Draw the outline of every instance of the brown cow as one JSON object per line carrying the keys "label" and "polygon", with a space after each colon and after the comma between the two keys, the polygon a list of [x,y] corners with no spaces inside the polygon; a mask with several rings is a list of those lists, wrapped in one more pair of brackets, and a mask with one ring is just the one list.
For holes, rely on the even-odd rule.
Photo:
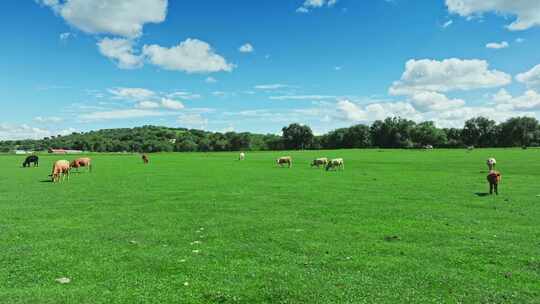
{"label": "brown cow", "polygon": [[490,186],[490,194],[493,194],[493,190],[497,196],[498,194],[498,185],[501,181],[501,176],[500,172],[493,170],[491,170],[488,175],[487,178],[488,181]]}
{"label": "brown cow", "polygon": [[92,166],[91,159],[89,158],[79,158],[75,160],[74,160],[70,163],[70,167],[72,168],[76,168],[77,170],[77,172],[80,167],[84,167],[88,168],[89,173],[90,172],[92,171]]}
{"label": "brown cow", "polygon": [[59,160],[54,163],[50,177],[52,177],[52,182],[54,183],[59,182],[65,178],[69,181],[70,163],[66,160]]}
{"label": "brown cow", "polygon": [[142,154],[142,159],[144,164],[148,164],[149,163],[149,159],[147,155],[146,154]]}
{"label": "brown cow", "polygon": [[292,157],[288,156],[284,156],[286,157],[281,157],[276,160],[277,165],[280,165],[278,166],[283,167],[283,165],[287,164],[289,168],[292,167]]}

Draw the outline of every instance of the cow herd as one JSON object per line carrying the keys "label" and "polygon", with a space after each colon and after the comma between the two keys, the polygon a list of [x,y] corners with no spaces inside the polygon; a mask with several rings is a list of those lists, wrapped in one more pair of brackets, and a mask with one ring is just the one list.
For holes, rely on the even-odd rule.
{"label": "cow herd", "polygon": [[[92,159],[86,157],[76,159],[70,162],[66,160],[59,160],[54,163],[50,176],[52,182],[55,183],[65,180],[69,180],[70,171],[73,169],[79,171],[80,168],[86,168],[88,172],[92,171]],[[491,157],[486,162],[489,171],[488,172],[487,180],[490,186],[490,194],[494,193],[498,195],[498,186],[501,181],[501,172],[494,170],[497,163],[496,159]],[[328,171],[331,170],[344,170],[344,160],[341,158],[331,159],[324,157],[314,159],[310,164],[311,167],[324,168]],[[280,167],[285,167],[292,168],[293,160],[291,156],[283,156],[276,159],[276,164]],[[22,165],[24,168],[32,166],[37,167],[39,166],[39,157],[36,155],[29,155],[24,161]],[[141,158],[144,164],[149,164],[149,159],[146,154],[142,154]],[[243,161],[246,159],[246,153],[240,152],[238,160]]]}

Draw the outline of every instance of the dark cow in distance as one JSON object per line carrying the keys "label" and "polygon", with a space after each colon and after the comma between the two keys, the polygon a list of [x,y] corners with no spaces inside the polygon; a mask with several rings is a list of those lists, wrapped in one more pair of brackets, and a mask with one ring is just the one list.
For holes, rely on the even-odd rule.
{"label": "dark cow in distance", "polygon": [[22,166],[26,168],[26,167],[30,167],[30,166],[32,163],[34,167],[38,167],[39,165],[39,157],[35,155],[30,155],[32,156],[28,156],[23,163]]}
{"label": "dark cow in distance", "polygon": [[146,154],[142,154],[142,159],[144,164],[148,164],[149,163],[149,159],[147,155]]}

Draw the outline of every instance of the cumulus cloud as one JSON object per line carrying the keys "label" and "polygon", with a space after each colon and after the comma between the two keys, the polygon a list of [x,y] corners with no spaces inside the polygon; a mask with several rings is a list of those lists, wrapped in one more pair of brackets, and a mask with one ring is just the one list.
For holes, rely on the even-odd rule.
{"label": "cumulus cloud", "polygon": [[137,102],[136,108],[143,109],[156,109],[160,107],[160,104],[156,102],[152,101],[142,101],[138,103]]}
{"label": "cumulus cloud", "polygon": [[105,38],[97,43],[100,53],[106,57],[112,59],[116,63],[119,68],[124,69],[132,69],[141,67],[143,64],[143,57],[139,55],[135,55],[135,52],[133,48],[133,41],[128,39],[117,38],[115,39]]}
{"label": "cumulus cloud", "polygon": [[465,60],[454,58],[439,61],[426,59],[418,60],[409,60],[406,64],[405,70],[400,80],[393,83],[389,91],[393,95],[409,95],[418,92],[428,91],[433,92],[445,92],[457,90],[468,90],[484,88],[489,88],[501,86],[511,83],[511,76],[505,73],[495,70],[490,70],[487,61],[474,59],[472,60]]}
{"label": "cumulus cloud", "polygon": [[404,117],[415,120],[420,120],[422,116],[411,104],[403,102],[374,103],[362,106],[348,100],[341,100],[336,104],[338,115],[349,122],[360,123],[364,123],[382,119],[389,117]]}
{"label": "cumulus cloud", "polygon": [[534,67],[530,70],[526,72],[518,74],[516,77],[517,80],[525,84],[530,88],[535,88],[540,90],[540,64]]}
{"label": "cumulus cloud", "polygon": [[250,53],[254,52],[254,47],[249,43],[245,43],[247,44],[242,45],[239,49],[240,52],[245,53]]}
{"label": "cumulus cloud", "polygon": [[75,129],[53,130],[39,128],[35,127],[25,124],[17,125],[4,123],[0,123],[0,140],[11,140],[34,139],[40,139],[54,135],[66,135],[76,131]]}
{"label": "cumulus cloud", "polygon": [[540,111],[540,94],[533,90],[528,90],[522,96],[513,97],[510,93],[503,89],[500,90],[500,91],[493,95],[492,99],[499,108],[504,108],[508,110],[523,111]]}
{"label": "cumulus cloud", "polygon": [[418,110],[423,111],[439,111],[462,107],[465,105],[465,101],[460,99],[450,99],[443,94],[435,92],[418,92],[413,94],[410,98],[412,103]]}
{"label": "cumulus cloud", "polygon": [[158,116],[171,115],[171,113],[157,111],[153,110],[143,109],[122,109],[124,110],[119,110],[101,111],[82,114],[78,117],[84,122],[97,121],[108,120],[129,119],[133,118],[154,117]]}
{"label": "cumulus cloud", "polygon": [[493,49],[502,49],[507,48],[509,47],[509,43],[507,41],[503,41],[499,43],[495,42],[493,42],[486,44],[486,48]]}
{"label": "cumulus cloud", "polygon": [[48,117],[38,116],[33,119],[35,122],[42,123],[58,123],[63,121],[63,118],[54,116]]}
{"label": "cumulus cloud", "polygon": [[113,88],[108,90],[110,94],[112,94],[114,99],[133,100],[145,100],[153,97],[157,95],[154,91],[142,88],[134,88],[119,87]]}
{"label": "cumulus cloud", "polygon": [[203,41],[196,39],[188,39],[176,46],[168,48],[157,45],[145,45],[142,52],[145,57],[153,64],[167,70],[182,71],[189,73],[207,73],[225,71],[231,72],[235,66],[227,62],[225,58],[215,53],[209,44]]}
{"label": "cumulus cloud", "polygon": [[305,1],[302,6],[295,10],[299,13],[307,13],[312,9],[316,8],[329,7],[333,7],[339,1],[337,0],[305,0]]}
{"label": "cumulus cloud", "polygon": [[449,12],[468,18],[480,16],[485,13],[493,12],[505,16],[515,16],[516,20],[506,26],[508,29],[514,31],[525,30],[540,25],[540,1],[532,0],[446,0],[446,4],[448,8]]}
{"label": "cumulus cloud", "polygon": [[54,12],[63,18],[70,25],[84,32],[92,34],[110,34],[130,38],[134,38],[138,37],[142,34],[143,26],[148,23],[160,23],[164,21],[167,13],[168,0],[62,0],[36,0],[41,4],[52,8]]}
{"label": "cumulus cloud", "polygon": [[167,109],[172,110],[180,110],[184,108],[184,106],[182,102],[166,98],[162,98],[161,102],[161,106]]}

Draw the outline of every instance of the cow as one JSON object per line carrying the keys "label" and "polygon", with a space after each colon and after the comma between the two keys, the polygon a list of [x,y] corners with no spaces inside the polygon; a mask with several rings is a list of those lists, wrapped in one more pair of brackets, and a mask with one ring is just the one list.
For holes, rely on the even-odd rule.
{"label": "cow", "polygon": [[501,176],[500,172],[494,170],[490,170],[489,175],[488,173],[487,179],[489,183],[490,187],[490,192],[488,192],[492,195],[494,191],[497,196],[498,194],[498,185],[501,181]]}
{"label": "cow", "polygon": [[280,165],[278,166],[283,167],[283,165],[287,164],[290,169],[292,166],[292,157],[288,156],[283,156],[285,157],[281,157],[276,160],[277,165]]}
{"label": "cow", "polygon": [[80,167],[86,167],[89,173],[90,172],[92,171],[92,162],[90,158],[79,158],[75,160],[74,160],[70,163],[70,167],[73,168],[77,169],[77,171],[78,171]]}
{"label": "cow", "polygon": [[468,146],[467,149],[470,153],[472,151],[476,148],[473,146]]}
{"label": "cow", "polygon": [[312,168],[316,166],[318,168],[320,168],[322,165],[323,167],[327,165],[329,160],[327,159],[329,158],[317,158],[312,161],[311,166]]}
{"label": "cow", "polygon": [[489,170],[490,171],[494,170],[494,169],[496,165],[496,159],[494,158],[489,158],[486,162],[487,165]]}
{"label": "cow", "polygon": [[39,165],[39,160],[38,156],[34,155],[30,155],[32,156],[28,156],[23,163],[22,166],[26,168],[26,167],[30,167],[30,166],[32,163],[34,167],[38,167]]}
{"label": "cow", "polygon": [[245,153],[241,152],[239,155],[239,156],[238,160],[241,161],[245,160]]}
{"label": "cow", "polygon": [[424,150],[432,150],[435,148],[431,145],[426,145],[422,148],[424,148]]}
{"label": "cow", "polygon": [[70,163],[66,160],[59,160],[54,163],[50,177],[52,178],[52,182],[54,183],[59,182],[65,178],[69,180],[70,167]]}
{"label": "cow", "polygon": [[142,159],[144,164],[148,164],[149,163],[149,159],[147,155],[146,154],[142,154]]}
{"label": "cow", "polygon": [[332,169],[339,170],[339,169],[344,170],[344,160],[341,158],[336,158],[338,159],[333,159],[328,162],[326,166],[326,171],[328,171]]}

